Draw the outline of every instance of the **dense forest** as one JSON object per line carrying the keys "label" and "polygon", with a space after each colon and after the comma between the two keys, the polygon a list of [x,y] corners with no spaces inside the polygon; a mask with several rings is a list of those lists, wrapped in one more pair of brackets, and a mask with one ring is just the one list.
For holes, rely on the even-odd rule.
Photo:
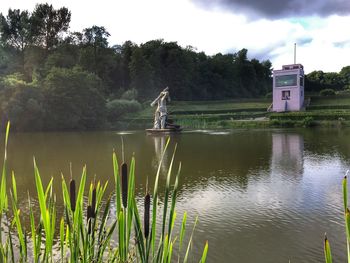
{"label": "dense forest", "polygon": [[[152,40],[140,45],[127,41],[119,46],[108,43],[109,32],[102,26],[92,26],[80,32],[69,32],[71,13],[66,7],[56,9],[50,4],[38,4],[31,13],[26,10],[10,9],[7,14],[0,14],[0,116],[2,123],[10,118],[16,130],[56,130],[93,129],[107,127],[108,123],[116,121],[122,113],[140,110],[143,103],[153,98],[167,85],[170,89],[172,100],[215,100],[241,98],[263,97],[271,91],[271,82],[272,66],[271,62],[248,58],[247,49],[243,49],[233,54],[218,54],[209,56],[202,52],[197,52],[192,46],[182,47],[175,42],[166,42],[160,39]],[[340,73],[327,73],[316,71],[307,75],[306,90],[318,91],[325,88],[340,90],[350,86],[350,66],[343,68]]]}

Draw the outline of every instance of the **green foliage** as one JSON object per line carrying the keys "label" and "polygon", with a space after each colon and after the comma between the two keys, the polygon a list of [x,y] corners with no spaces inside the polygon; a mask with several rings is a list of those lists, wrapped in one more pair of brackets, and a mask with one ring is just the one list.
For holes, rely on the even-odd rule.
{"label": "green foliage", "polygon": [[310,127],[314,125],[314,121],[313,117],[305,117],[302,121],[302,126],[305,127]]}
{"label": "green foliage", "polygon": [[138,96],[138,93],[136,89],[128,89],[130,90],[126,90],[121,96],[121,99],[124,100],[136,100]]}
{"label": "green foliage", "polygon": [[47,129],[88,129],[101,127],[104,123],[105,119],[105,100],[103,94],[103,86],[101,80],[94,74],[83,71],[81,68],[76,67],[72,69],[54,68],[51,69],[44,82],[46,98],[46,107],[47,111],[46,120]]}
{"label": "green foliage", "polygon": [[63,7],[59,9],[54,9],[52,5],[46,4],[37,4],[33,12],[31,17],[32,33],[35,44],[49,50],[57,46],[61,38],[61,34],[68,30],[71,17],[71,13],[67,8]]}
{"label": "green foliage", "polygon": [[320,91],[320,96],[332,96],[336,95],[335,91],[332,89],[324,89]]}
{"label": "green foliage", "polygon": [[306,86],[308,91],[320,91],[323,89],[329,89],[340,90],[344,88],[344,84],[345,85],[350,83],[345,81],[347,81],[341,74],[334,72],[333,72],[314,71],[306,75],[305,84],[305,88]]}
{"label": "green foliage", "polygon": [[23,76],[20,74],[13,74],[5,77],[0,83],[0,93],[1,109],[4,119],[11,120],[15,130],[38,130],[42,129],[44,124],[45,110],[43,106],[44,100],[44,95],[42,90],[37,88],[33,83],[28,83],[22,80]]}
{"label": "green foliage", "polygon": [[31,37],[32,29],[31,30],[30,16],[28,11],[21,11],[18,9],[9,9],[6,18],[0,13],[0,37],[1,35],[0,42],[3,44],[14,47],[16,49],[23,52],[26,46],[30,44],[32,39]]}
{"label": "green foliage", "polygon": [[337,119],[342,118],[345,120],[350,120],[350,112],[348,111],[336,110],[332,111],[320,111],[298,112],[294,112],[274,113],[270,114],[270,119],[272,120],[276,119],[283,120],[290,119],[288,120],[299,121],[305,120],[303,119],[307,117],[311,117],[315,120],[339,120]]}
{"label": "green foliage", "polygon": [[140,111],[142,107],[140,103],[135,100],[116,99],[111,101],[107,102],[106,106],[107,110],[107,117],[109,121],[117,120],[123,115],[129,113]]}

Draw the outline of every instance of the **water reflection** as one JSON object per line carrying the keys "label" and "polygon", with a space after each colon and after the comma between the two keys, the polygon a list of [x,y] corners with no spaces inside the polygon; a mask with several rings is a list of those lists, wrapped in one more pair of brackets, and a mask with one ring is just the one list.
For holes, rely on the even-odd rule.
{"label": "water reflection", "polygon": [[[161,163],[161,172],[164,174],[167,172],[168,166],[168,159],[169,151],[164,152],[165,148],[167,140],[169,139],[169,135],[149,135],[152,139],[154,143],[154,156],[152,160],[152,165],[156,171],[159,165]],[[163,153],[164,153],[163,160],[162,160],[162,157]]]}
{"label": "water reflection", "polygon": [[303,172],[303,160],[304,142],[303,138],[301,134],[289,133],[272,133],[272,151],[271,166],[271,170],[274,174],[278,173],[283,174],[292,175],[296,177],[302,176]]}

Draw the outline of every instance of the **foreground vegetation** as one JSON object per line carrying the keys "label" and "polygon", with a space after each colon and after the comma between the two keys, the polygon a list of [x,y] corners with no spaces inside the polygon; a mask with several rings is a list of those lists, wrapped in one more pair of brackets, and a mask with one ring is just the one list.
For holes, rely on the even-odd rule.
{"label": "foreground vegetation", "polygon": [[[348,205],[348,191],[347,180],[347,176],[345,176],[342,183],[343,193],[344,216],[345,222],[346,237],[347,253],[347,257],[349,263],[350,261],[350,211]],[[332,256],[330,243],[326,235],[325,237],[324,244],[324,248],[325,262],[328,263],[332,263],[333,261]]]}
{"label": "foreground vegetation", "polygon": [[[174,230],[175,221],[177,216],[176,212],[177,190],[181,164],[178,169],[173,187],[170,182],[174,161],[174,153],[168,171],[163,203],[163,207],[159,207],[158,184],[160,172],[161,161],[155,178],[153,194],[147,192],[144,199],[143,219],[139,211],[135,196],[135,161],[133,157],[128,170],[128,164],[122,163],[119,169],[116,153],[113,153],[113,162],[115,185],[115,197],[110,196],[106,199],[105,192],[108,182],[103,184],[95,181],[86,189],[86,166],[83,170],[77,190],[75,180],[71,179],[69,185],[62,174],[62,188],[64,207],[64,215],[57,221],[57,212],[56,197],[52,187],[53,178],[46,187],[42,183],[39,170],[34,158],[34,177],[36,186],[40,215],[35,213],[32,205],[34,198],[28,196],[28,206],[30,221],[29,231],[26,230],[23,217],[17,196],[16,178],[13,172],[11,178],[11,188],[8,183],[7,168],[7,146],[9,130],[8,124],[5,141],[5,150],[0,189],[0,254],[0,262],[136,262],[173,262],[176,258],[178,262],[188,262],[196,221],[189,237],[185,239],[187,232],[187,214],[183,215],[180,231],[176,234]],[[208,249],[208,241],[204,247],[202,256],[198,262],[205,262]]]}

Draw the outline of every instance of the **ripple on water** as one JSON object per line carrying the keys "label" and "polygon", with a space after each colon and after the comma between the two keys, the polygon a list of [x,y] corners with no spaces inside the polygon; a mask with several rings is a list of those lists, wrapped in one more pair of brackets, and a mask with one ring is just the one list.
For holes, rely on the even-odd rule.
{"label": "ripple on water", "polygon": [[116,134],[121,135],[131,135],[136,133],[136,131],[118,131],[120,132],[116,132]]}

